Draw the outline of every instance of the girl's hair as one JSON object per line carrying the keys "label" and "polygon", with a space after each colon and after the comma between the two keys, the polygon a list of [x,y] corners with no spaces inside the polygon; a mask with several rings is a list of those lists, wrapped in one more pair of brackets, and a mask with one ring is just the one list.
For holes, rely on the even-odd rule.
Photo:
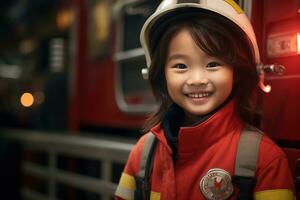
{"label": "girl's hair", "polygon": [[195,15],[187,16],[174,20],[160,29],[160,38],[153,42],[150,39],[150,44],[152,44],[151,51],[152,62],[149,71],[149,81],[154,95],[159,105],[158,109],[150,116],[144,125],[144,131],[147,132],[154,126],[161,122],[164,114],[173,103],[168,93],[165,76],[165,67],[170,41],[180,30],[187,29],[191,35],[197,46],[210,56],[216,57],[226,63],[233,67],[234,75],[233,95],[236,100],[236,107],[235,109],[244,123],[254,125],[255,104],[253,98],[254,92],[257,88],[258,78],[255,61],[250,47],[248,39],[244,33],[235,25],[230,21],[214,14],[205,13]]}

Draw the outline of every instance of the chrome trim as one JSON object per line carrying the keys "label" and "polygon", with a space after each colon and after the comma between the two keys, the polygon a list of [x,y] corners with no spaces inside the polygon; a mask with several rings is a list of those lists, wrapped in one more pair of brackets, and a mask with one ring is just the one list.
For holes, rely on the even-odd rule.
{"label": "chrome trim", "polygon": [[[24,141],[22,142],[27,145],[27,149],[32,150],[44,149],[48,151],[52,151],[62,153],[69,156],[79,156],[83,158],[92,159],[98,159],[100,158],[109,160],[113,160],[121,163],[127,160],[127,155],[130,151],[133,145],[129,143],[125,142],[120,142],[109,139],[95,139],[81,136],[67,135],[49,134],[38,132],[32,132],[28,133],[25,131],[21,132],[17,130],[15,131],[3,131],[2,137]],[[73,148],[75,144],[76,148]]]}
{"label": "chrome trim", "polygon": [[142,48],[138,48],[130,50],[126,51],[120,52],[115,53],[114,58],[114,60],[118,62],[121,61],[125,61],[130,59],[144,56],[144,52]]}

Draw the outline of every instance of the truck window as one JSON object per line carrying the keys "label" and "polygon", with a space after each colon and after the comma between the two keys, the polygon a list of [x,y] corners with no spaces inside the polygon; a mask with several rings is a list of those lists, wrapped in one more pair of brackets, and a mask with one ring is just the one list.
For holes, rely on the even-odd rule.
{"label": "truck window", "polygon": [[121,0],[117,5],[119,8],[118,12],[116,33],[117,39],[116,44],[117,44],[115,56],[116,66],[116,94],[118,106],[123,112],[132,113],[146,113],[152,111],[155,107],[155,103],[148,81],[144,80],[141,74],[141,70],[146,67],[146,63],[143,51],[140,45],[139,36],[142,26],[147,18],[154,12],[160,1],[156,0],[149,0],[143,1],[137,0],[133,1],[131,0],[125,1]]}

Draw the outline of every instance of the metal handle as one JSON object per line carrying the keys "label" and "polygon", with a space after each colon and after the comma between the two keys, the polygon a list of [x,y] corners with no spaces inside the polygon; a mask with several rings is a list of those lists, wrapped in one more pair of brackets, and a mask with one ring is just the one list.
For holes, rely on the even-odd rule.
{"label": "metal handle", "polygon": [[283,65],[275,64],[265,65],[261,64],[257,66],[257,70],[259,74],[260,79],[259,84],[259,86],[263,92],[267,93],[271,92],[271,86],[267,84],[264,83],[265,78],[265,74],[270,74],[280,76],[284,75],[286,69]]}
{"label": "metal handle", "polygon": [[263,69],[264,72],[269,74],[272,73],[270,74],[281,76],[285,74],[286,68],[282,65],[276,64],[272,64],[270,65],[264,65],[262,69]]}

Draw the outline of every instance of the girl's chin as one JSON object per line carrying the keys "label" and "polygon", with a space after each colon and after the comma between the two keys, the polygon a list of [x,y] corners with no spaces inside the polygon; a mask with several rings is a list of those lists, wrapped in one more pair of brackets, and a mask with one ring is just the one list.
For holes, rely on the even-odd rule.
{"label": "girl's chin", "polygon": [[186,115],[192,119],[194,118],[195,119],[200,118],[200,117],[209,113],[214,109],[211,109],[207,107],[208,108],[200,108],[202,109],[192,108],[186,109],[186,113],[187,113]]}

